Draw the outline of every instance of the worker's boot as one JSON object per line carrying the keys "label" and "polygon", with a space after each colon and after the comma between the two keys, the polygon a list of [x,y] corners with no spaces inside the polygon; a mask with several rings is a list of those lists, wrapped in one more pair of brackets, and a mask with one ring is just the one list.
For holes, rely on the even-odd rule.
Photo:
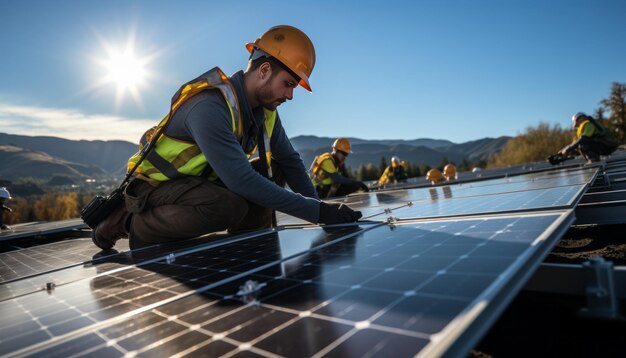
{"label": "worker's boot", "polygon": [[119,207],[97,226],[92,232],[92,240],[96,246],[103,250],[111,249],[119,239],[128,237],[129,227],[129,220],[131,215],[128,211],[125,204],[122,203]]}

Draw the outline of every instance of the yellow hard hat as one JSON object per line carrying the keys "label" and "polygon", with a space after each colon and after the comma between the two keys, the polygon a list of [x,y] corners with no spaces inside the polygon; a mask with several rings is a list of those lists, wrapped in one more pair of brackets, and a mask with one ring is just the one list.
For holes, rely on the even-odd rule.
{"label": "yellow hard hat", "polygon": [[310,92],[312,92],[309,82],[309,78],[315,65],[316,58],[313,44],[307,35],[297,28],[287,25],[279,25],[269,29],[252,43],[247,43],[246,48],[251,54],[255,47],[259,49],[275,58],[287,67],[300,78],[299,84]]}
{"label": "yellow hard hat", "polygon": [[452,164],[447,164],[443,169],[444,173],[443,174],[448,181],[452,179],[456,179],[457,178],[457,174],[456,167]]}
{"label": "yellow hard hat", "polygon": [[351,145],[348,139],[346,138],[337,138],[334,142],[332,146],[332,148],[341,151],[345,153],[352,153],[351,149]]}
{"label": "yellow hard hat", "polygon": [[432,169],[427,172],[426,179],[434,183],[441,181],[443,178],[442,173],[437,169]]}

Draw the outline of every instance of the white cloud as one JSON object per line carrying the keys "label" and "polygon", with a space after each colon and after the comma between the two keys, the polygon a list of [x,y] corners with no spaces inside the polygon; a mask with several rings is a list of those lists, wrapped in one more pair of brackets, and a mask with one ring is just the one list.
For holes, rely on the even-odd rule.
{"label": "white cloud", "polygon": [[82,113],[78,110],[14,105],[0,102],[0,131],[11,134],[34,136],[52,136],[75,140],[124,140],[132,142],[137,142],[145,130],[156,124],[159,119],[138,119],[107,115],[95,115]]}

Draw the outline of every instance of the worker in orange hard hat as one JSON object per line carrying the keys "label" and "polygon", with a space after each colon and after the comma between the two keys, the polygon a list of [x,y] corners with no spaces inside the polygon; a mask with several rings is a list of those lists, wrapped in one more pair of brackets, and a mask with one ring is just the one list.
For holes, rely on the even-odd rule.
{"label": "worker in orange hard hat", "polygon": [[444,180],[444,177],[440,170],[433,168],[435,169],[431,169],[427,172],[426,179],[426,180],[430,181],[432,185],[434,185],[443,180]]}
{"label": "worker in orange hard hat", "polygon": [[443,176],[445,177],[446,181],[449,181],[458,179],[457,171],[455,166],[453,164],[449,163],[450,164],[445,165],[443,169]]}
{"label": "worker in orange hard hat", "polygon": [[355,192],[360,189],[366,192],[370,190],[367,185],[360,181],[349,178],[344,163],[349,154],[352,153],[350,141],[346,138],[337,138],[331,147],[332,151],[316,156],[310,168],[310,173],[312,182],[315,187],[320,198],[327,198],[337,196],[344,196]]}
{"label": "worker in orange hard hat", "polygon": [[128,160],[128,172],[134,176],[125,188],[124,202],[102,221],[94,224],[93,241],[101,249],[110,249],[118,239],[130,236],[131,248],[195,237],[217,231],[237,232],[269,227],[275,224],[274,209],[313,223],[334,224],[357,221],[362,215],[345,205],[320,201],[299,154],[294,149],[283,127],[277,109],[282,103],[293,99],[295,89],[300,86],[311,92],[310,77],[316,62],[315,50],[312,42],[304,32],[292,26],[280,25],[271,28],[254,41],[245,45],[249,55],[247,68],[228,77],[220,68],[215,67],[183,85],[173,96],[169,112],[157,126],[147,131],[141,139],[139,152]]}
{"label": "worker in orange hard hat", "polygon": [[379,187],[382,188],[391,183],[396,183],[406,181],[407,177],[404,161],[402,161],[396,156],[391,157],[391,164],[385,169],[378,182]]}

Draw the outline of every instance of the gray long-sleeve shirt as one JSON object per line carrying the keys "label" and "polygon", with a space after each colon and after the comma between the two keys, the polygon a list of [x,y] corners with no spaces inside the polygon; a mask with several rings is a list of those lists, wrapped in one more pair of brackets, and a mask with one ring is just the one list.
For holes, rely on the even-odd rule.
{"label": "gray long-sleeve shirt", "polygon": [[232,76],[231,80],[237,92],[243,123],[243,137],[241,145],[232,130],[232,119],[228,108],[221,94],[217,91],[205,91],[186,101],[174,114],[164,133],[170,137],[195,142],[199,147],[210,165],[228,189],[246,199],[265,207],[271,208],[314,223],[319,221],[319,201],[315,190],[308,176],[299,154],[293,148],[283,128],[278,113],[270,144],[273,159],[277,162],[284,174],[288,185],[294,192],[281,188],[257,172],[252,168],[244,151],[250,151],[256,144],[259,130],[262,130],[265,118],[261,107],[251,109],[243,88],[243,72],[239,71]]}

